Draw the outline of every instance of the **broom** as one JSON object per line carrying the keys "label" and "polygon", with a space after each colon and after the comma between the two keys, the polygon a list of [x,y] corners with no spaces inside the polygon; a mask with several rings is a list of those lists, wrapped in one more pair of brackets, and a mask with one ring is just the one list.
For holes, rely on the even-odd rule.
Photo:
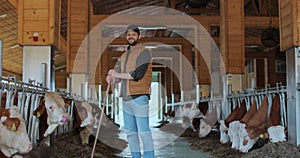
{"label": "broom", "polygon": [[[104,108],[102,108],[101,114],[97,130],[96,135],[96,136],[93,147],[91,158],[95,157],[94,156],[95,149],[98,137],[98,136],[100,129],[101,124],[104,113]],[[107,106],[106,105],[106,99],[108,96],[110,85],[111,84],[108,84],[104,98],[104,103],[103,107]]]}

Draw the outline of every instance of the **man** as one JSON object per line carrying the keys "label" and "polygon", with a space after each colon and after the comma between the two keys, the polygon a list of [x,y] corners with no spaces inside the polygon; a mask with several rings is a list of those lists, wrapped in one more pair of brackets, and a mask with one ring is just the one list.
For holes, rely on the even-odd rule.
{"label": "man", "polygon": [[106,80],[109,84],[112,83],[121,81],[121,95],[123,98],[123,106],[124,126],[127,134],[127,138],[131,153],[133,158],[141,158],[141,153],[139,141],[140,139],[142,143],[144,151],[144,158],[154,158],[154,148],[153,141],[151,133],[149,126],[149,106],[150,92],[152,76],[152,69],[151,56],[150,52],[141,45],[139,41],[141,37],[140,32],[138,27],[134,25],[129,25],[126,30],[126,38],[128,45],[127,51],[120,57],[119,66],[118,65],[119,70],[115,70],[113,69],[109,70]]}

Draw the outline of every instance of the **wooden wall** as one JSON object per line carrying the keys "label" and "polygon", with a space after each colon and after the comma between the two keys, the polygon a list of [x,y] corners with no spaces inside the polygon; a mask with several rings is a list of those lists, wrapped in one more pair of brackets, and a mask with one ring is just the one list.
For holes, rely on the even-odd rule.
{"label": "wooden wall", "polygon": [[[87,43],[82,43],[84,39],[88,33],[88,21],[89,17],[88,12],[89,8],[89,4],[87,0],[69,0],[68,3],[69,8],[68,9],[68,33],[67,37],[68,37],[67,45],[68,49],[67,54],[67,72],[70,73],[86,73],[88,68],[88,55],[87,51],[88,51],[87,47],[88,47]],[[76,59],[76,64],[75,62]]]}
{"label": "wooden wall", "polygon": [[[59,14],[57,13],[59,10],[59,0],[23,0],[18,2],[18,43],[22,45],[47,45],[58,46],[58,44]],[[33,41],[33,35],[36,31],[39,35],[38,41]]]}
{"label": "wooden wall", "polygon": [[279,0],[279,12],[280,32],[280,50],[283,51],[293,47],[294,46],[300,46],[299,40],[300,32],[300,11],[300,1],[296,0]]}

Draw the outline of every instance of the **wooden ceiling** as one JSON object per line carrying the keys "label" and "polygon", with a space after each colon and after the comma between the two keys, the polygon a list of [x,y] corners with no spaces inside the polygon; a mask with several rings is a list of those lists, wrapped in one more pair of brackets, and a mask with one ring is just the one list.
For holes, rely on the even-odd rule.
{"label": "wooden ceiling", "polygon": [[[94,14],[114,14],[120,11],[139,6],[159,6],[175,8],[180,11],[184,12],[189,15],[219,15],[219,0],[142,0],[138,1],[134,0],[90,0],[92,8]],[[18,0],[0,0],[0,38],[3,42],[3,52],[2,66],[3,76],[12,75],[17,75],[18,79],[21,79],[22,75],[22,46],[18,45],[17,33],[18,29],[17,5]],[[245,12],[245,16],[263,16],[278,17],[278,0],[244,0]],[[57,52],[55,58],[55,67],[59,69],[65,68],[66,62],[65,55],[61,52]],[[148,31],[143,32],[144,36],[156,36],[160,37],[162,36],[166,37],[175,36],[166,30],[154,32]],[[245,36],[249,36],[260,37],[264,29],[254,28],[249,29],[245,29]],[[267,47],[262,46],[252,48],[248,48],[245,50],[254,49],[258,49],[262,50]],[[219,35],[219,31],[217,27],[214,32],[216,32],[215,36]],[[61,34],[66,34],[66,32],[61,32]],[[62,2],[66,2],[66,0],[61,0]]]}

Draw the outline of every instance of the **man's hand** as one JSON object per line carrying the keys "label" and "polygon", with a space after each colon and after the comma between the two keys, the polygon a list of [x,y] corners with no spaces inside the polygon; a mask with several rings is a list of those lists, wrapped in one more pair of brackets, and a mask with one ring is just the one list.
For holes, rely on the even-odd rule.
{"label": "man's hand", "polygon": [[113,83],[114,81],[113,77],[111,75],[107,75],[106,78],[106,82],[109,84]]}
{"label": "man's hand", "polygon": [[112,76],[110,77],[116,78],[118,76],[115,76],[119,73],[113,69],[111,69],[108,71],[108,75]]}

